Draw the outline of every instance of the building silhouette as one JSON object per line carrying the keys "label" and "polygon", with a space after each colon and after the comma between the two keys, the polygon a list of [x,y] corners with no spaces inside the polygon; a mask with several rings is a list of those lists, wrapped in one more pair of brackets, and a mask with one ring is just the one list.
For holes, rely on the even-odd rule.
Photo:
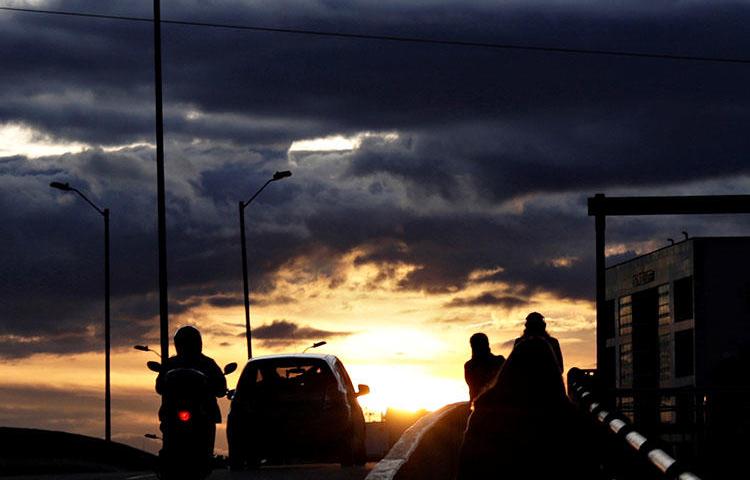
{"label": "building silhouette", "polygon": [[698,463],[709,462],[708,458],[720,454],[710,449],[726,450],[726,444],[747,443],[749,402],[747,392],[750,361],[750,237],[697,237],[688,239],[606,268],[606,316],[596,346],[605,352],[598,371],[612,402],[641,428],[669,443],[681,458],[691,458]]}

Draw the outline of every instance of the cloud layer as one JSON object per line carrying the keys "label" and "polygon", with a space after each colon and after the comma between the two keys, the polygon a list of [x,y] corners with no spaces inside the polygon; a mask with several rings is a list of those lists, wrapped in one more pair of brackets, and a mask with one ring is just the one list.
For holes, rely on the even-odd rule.
{"label": "cloud layer", "polygon": [[[340,257],[358,251],[357,265],[378,267],[385,282],[399,265],[407,270],[395,289],[456,295],[447,307],[519,307],[532,295],[546,292],[565,299],[593,298],[593,234],[584,199],[594,193],[743,193],[748,186],[750,140],[744,130],[750,118],[750,72],[745,65],[623,58],[342,39],[167,25],[163,26],[170,308],[176,319],[198,307],[228,308],[242,305],[236,202],[247,198],[277,170],[293,170],[293,178],[272,184],[247,210],[252,290],[257,302],[280,305],[306,298],[282,298],[275,290],[277,272],[302,258],[335,289],[341,282]],[[112,212],[114,344],[124,346],[153,337],[157,307],[153,96],[150,24],[3,12],[0,16],[0,126],[23,125],[46,141],[85,145],[85,150],[40,158],[23,152],[0,159],[0,213],[2,220],[0,275],[0,357],[21,357],[41,352],[65,353],[95,350],[101,331],[101,218],[77,199],[47,188],[50,180],[70,181]],[[617,10],[592,1],[562,5],[557,2],[351,2],[198,2],[183,0],[165,4],[163,18],[489,42],[730,57],[744,55],[750,45],[746,32],[750,7],[732,1],[661,6],[635,1]],[[740,233],[747,220],[668,219],[613,221],[610,240],[623,253],[688,228],[691,233]],[[328,330],[278,321],[258,330],[269,342],[346,333],[348,328]],[[337,135],[358,140],[353,150],[288,151],[293,142]],[[95,5],[96,13],[149,17],[144,4]],[[91,1],[40,2],[44,8],[91,12]],[[484,270],[487,292],[477,298],[462,293]]]}

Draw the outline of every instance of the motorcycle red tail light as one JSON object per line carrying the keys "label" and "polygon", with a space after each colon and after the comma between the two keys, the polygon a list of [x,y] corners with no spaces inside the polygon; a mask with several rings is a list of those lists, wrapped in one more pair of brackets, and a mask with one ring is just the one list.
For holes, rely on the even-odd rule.
{"label": "motorcycle red tail light", "polygon": [[190,411],[186,410],[180,410],[182,411],[178,411],[177,415],[178,419],[184,422],[186,422],[190,420],[192,415]]}

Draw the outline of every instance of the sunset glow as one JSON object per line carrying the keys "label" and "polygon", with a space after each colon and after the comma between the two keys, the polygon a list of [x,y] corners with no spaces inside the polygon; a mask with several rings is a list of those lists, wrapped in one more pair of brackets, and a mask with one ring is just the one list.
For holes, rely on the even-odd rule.
{"label": "sunset glow", "polygon": [[[378,419],[390,408],[409,411],[434,410],[450,403],[468,400],[468,392],[463,377],[463,364],[471,355],[467,337],[476,331],[486,331],[496,353],[509,354],[509,341],[520,334],[526,310],[499,310],[494,307],[454,307],[449,315],[444,307],[452,295],[425,296],[398,292],[393,281],[371,286],[366,296],[361,294],[362,285],[370,284],[376,273],[370,266],[354,266],[350,256],[340,264],[340,286],[333,292],[323,283],[310,279],[302,285],[289,282],[291,272],[281,274],[276,290],[265,294],[269,299],[294,294],[300,301],[284,306],[266,305],[261,296],[254,297],[259,304],[251,310],[254,328],[262,338],[263,327],[282,319],[325,331],[341,333],[334,336],[320,337],[329,343],[311,352],[335,354],[344,362],[355,385],[367,384],[372,392],[358,399],[371,419]],[[40,414],[39,407],[21,407],[38,412],[28,426],[43,427],[51,422],[71,431],[99,435],[103,357],[99,353],[64,357],[43,355],[0,366],[5,383],[22,390],[39,386],[28,380],[44,371],[45,384],[69,395],[84,391],[87,401],[82,402],[71,399],[54,406],[41,399],[50,410]],[[146,369],[145,362],[154,359],[153,354],[131,349],[115,350],[112,361],[113,371],[114,431],[124,440],[141,444],[139,433],[159,431],[156,413],[158,397],[153,390],[154,374]],[[593,364],[592,305],[561,300],[542,294],[531,303],[532,307],[549,312],[550,330],[559,337],[568,365],[588,366]],[[222,365],[236,360],[242,368],[245,351],[241,306],[219,308],[203,306],[176,317],[173,331],[181,324],[194,324],[204,331],[204,352]],[[256,355],[300,352],[313,342],[306,339],[290,339],[282,343],[255,337],[254,350]],[[83,408],[91,408],[91,418],[82,424],[73,419]],[[229,401],[220,399],[220,406],[226,417]],[[217,448],[226,449],[224,437],[217,438]],[[236,383],[239,373],[228,377],[230,388]],[[4,417],[0,422],[14,423],[13,417]],[[455,319],[464,317],[475,320],[457,323]],[[471,288],[462,295],[472,296]]]}

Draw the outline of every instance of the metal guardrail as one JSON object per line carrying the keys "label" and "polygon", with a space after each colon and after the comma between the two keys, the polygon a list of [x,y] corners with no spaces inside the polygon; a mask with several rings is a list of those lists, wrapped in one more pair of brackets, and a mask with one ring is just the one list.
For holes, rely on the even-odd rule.
{"label": "metal guardrail", "polygon": [[588,413],[600,424],[616,437],[634,453],[654,468],[656,472],[660,472],[661,478],[665,478],[681,480],[701,480],[698,476],[688,471],[673,457],[659,447],[658,442],[652,441],[636,430],[624,415],[614,410],[607,410],[594,395],[592,385],[592,371],[573,368],[568,372],[568,393],[571,400]]}

